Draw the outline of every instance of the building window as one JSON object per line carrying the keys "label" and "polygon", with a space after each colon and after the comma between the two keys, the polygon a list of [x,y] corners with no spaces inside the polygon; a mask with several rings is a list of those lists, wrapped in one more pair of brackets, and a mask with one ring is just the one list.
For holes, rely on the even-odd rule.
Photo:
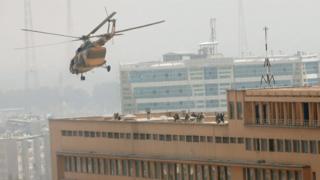
{"label": "building window", "polygon": [[161,134],[159,136],[159,140],[161,141],[165,141],[165,135]]}
{"label": "building window", "polygon": [[222,137],[218,136],[215,137],[215,142],[218,143],[222,143]]}
{"label": "building window", "polygon": [[311,140],[310,142],[309,140],[310,148],[310,153],[315,154],[317,154],[317,145],[315,140]]}
{"label": "building window", "polygon": [[292,152],[292,145],[291,140],[285,140],[285,152]]}
{"label": "building window", "polygon": [[282,139],[278,139],[276,140],[277,144],[277,152],[283,152],[284,150],[284,144]]}
{"label": "building window", "polygon": [[216,177],[215,173],[216,175],[216,167],[214,166],[210,166],[209,171],[209,175],[210,179],[209,177],[210,180],[215,180],[215,175]]}
{"label": "building window", "polygon": [[223,143],[228,144],[229,142],[229,137],[223,137]]}
{"label": "building window", "polygon": [[230,137],[230,143],[236,143],[236,138],[234,137]]}
{"label": "building window", "polygon": [[237,102],[237,119],[239,119],[239,120],[243,118],[242,106],[242,102]]}
{"label": "building window", "polygon": [[78,131],[72,131],[72,136],[78,136]]}
{"label": "building window", "polygon": [[122,160],[122,174],[123,176],[127,176],[128,175],[127,171],[128,173],[128,161],[126,160]]}
{"label": "building window", "polygon": [[135,170],[136,177],[140,177],[140,164],[141,164],[139,160],[136,160],[135,163],[135,168],[136,172]]}
{"label": "building window", "polygon": [[245,138],[245,144],[246,150],[251,151],[252,149],[252,139],[250,138]]}
{"label": "building window", "polygon": [[229,104],[229,117],[230,119],[234,119],[234,105],[233,101],[230,101]]}
{"label": "building window", "polygon": [[107,137],[107,133],[106,132],[102,132],[102,137]]}
{"label": "building window", "polygon": [[160,179],[161,175],[161,163],[159,162],[155,162],[155,177],[156,179]]}
{"label": "building window", "polygon": [[128,172],[129,176],[133,176],[134,172],[134,160],[128,160],[128,169],[129,171]]}
{"label": "building window", "polygon": [[77,168],[76,170],[79,174],[81,171],[81,158],[79,157],[76,158]]}
{"label": "building window", "polygon": [[193,136],[193,142],[199,142],[199,136]]}
{"label": "building window", "polygon": [[238,145],[239,144],[243,144],[244,142],[244,138],[242,137],[238,137],[237,140]]}
{"label": "building window", "polygon": [[183,141],[183,143],[186,139],[184,135],[179,135],[179,141]]}
{"label": "building window", "polygon": [[172,140],[174,141],[178,141],[178,135],[172,135]]}
{"label": "building window", "polygon": [[213,137],[211,136],[207,136],[207,142],[212,143],[213,141]]}
{"label": "building window", "polygon": [[104,174],[108,174],[107,175],[111,174],[111,170],[110,172],[111,168],[111,164],[109,159],[104,159]]}
{"label": "building window", "polygon": [[172,141],[172,135],[167,134],[166,137],[166,141]]}
{"label": "building window", "polygon": [[146,140],[151,140],[151,134],[146,134]]}
{"label": "building window", "polygon": [[125,133],[120,133],[120,139],[125,139]]}
{"label": "building window", "polygon": [[158,134],[153,134],[153,140],[158,140]]}
{"label": "building window", "polygon": [[302,103],[303,109],[304,124],[306,127],[308,125],[309,121],[309,104],[307,103]]}
{"label": "building window", "polygon": [[187,180],[189,176],[189,165],[185,164],[182,165],[183,169],[182,167],[183,173],[183,177],[182,175],[183,178],[181,179]]}
{"label": "building window", "polygon": [[186,137],[186,141],[188,142],[192,142],[192,136],[188,135]]}
{"label": "building window", "polygon": [[255,118],[256,124],[260,124],[260,117],[259,108],[259,104],[255,104],[255,112],[254,110],[255,114]]}
{"label": "building window", "polygon": [[85,137],[90,137],[90,132],[89,131],[85,131],[84,134]]}
{"label": "building window", "polygon": [[301,147],[302,153],[308,153],[309,151],[308,141],[304,140],[301,140]]}
{"label": "building window", "polygon": [[168,179],[168,167],[167,163],[161,163],[161,175],[162,179]]}
{"label": "building window", "polygon": [[204,136],[200,136],[200,142],[206,142],[206,137]]}
{"label": "building window", "polygon": [[146,138],[144,133],[140,133],[139,136],[140,134],[140,140],[145,140]]}
{"label": "building window", "polygon": [[263,123],[266,124],[267,124],[267,104],[263,104],[262,107],[262,112],[263,114],[262,113]]}
{"label": "building window", "polygon": [[261,151],[268,151],[268,143],[267,139],[261,139]]}
{"label": "building window", "polygon": [[139,138],[139,134],[137,133],[133,133],[133,139],[138,140]]}
{"label": "building window", "polygon": [[292,141],[293,143],[293,152],[299,153],[300,151],[300,141],[298,140],[294,140]]}
{"label": "building window", "polygon": [[90,137],[94,138],[96,134],[94,133],[96,132],[92,131],[90,133]]}
{"label": "building window", "polygon": [[113,133],[112,132],[108,132],[108,138],[113,138]]}
{"label": "building window", "polygon": [[253,139],[254,150],[256,151],[260,151],[260,139],[256,138]]}
{"label": "building window", "polygon": [[131,133],[126,133],[126,139],[131,139]]}
{"label": "building window", "polygon": [[149,178],[149,162],[147,161],[141,161],[142,164],[141,165],[142,170],[143,174],[143,177],[148,178]]}
{"label": "building window", "polygon": [[275,143],[274,139],[269,139],[269,150],[270,152],[274,152],[275,150]]}

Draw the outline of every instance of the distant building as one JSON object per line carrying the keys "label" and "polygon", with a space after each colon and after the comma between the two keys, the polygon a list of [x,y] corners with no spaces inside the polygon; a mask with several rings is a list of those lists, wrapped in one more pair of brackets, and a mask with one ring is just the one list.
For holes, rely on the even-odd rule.
{"label": "distant building", "polygon": [[51,170],[50,151],[49,134],[47,126],[45,120],[40,118],[36,116],[20,116],[16,115],[16,116],[7,117],[4,121],[5,121],[4,128],[7,131],[0,133],[0,180],[51,180]]}
{"label": "distant building", "polygon": [[50,170],[47,166],[50,162],[45,158],[49,155],[45,152],[50,147],[46,147],[45,138],[49,136],[31,136],[27,135],[19,136],[9,136],[5,137],[0,137],[0,180],[50,180]]}
{"label": "distant building", "polygon": [[[168,53],[163,56],[163,61],[155,62],[148,62],[132,64],[124,64],[120,66],[121,98],[122,113],[130,113],[145,112],[146,109],[151,109],[152,112],[175,111],[187,110],[188,111],[226,111],[226,100],[225,95],[227,89],[236,88],[234,89],[256,88],[260,87],[261,75],[265,73],[264,61],[264,57],[248,57],[242,58],[224,57],[220,54],[211,55],[205,53],[210,50],[210,43],[202,43],[200,46],[199,54],[177,53]],[[279,87],[286,86],[299,86],[320,84],[320,58],[316,55],[305,54],[300,52],[295,55],[290,56],[282,55],[275,55],[270,58],[271,64],[271,70],[275,77],[275,85]]]}
{"label": "distant building", "polygon": [[224,119],[221,114],[206,113],[202,114],[190,113],[149,113],[122,116],[119,121],[119,116],[109,117],[92,117],[57,119],[49,120],[50,134],[52,141],[52,168],[53,180],[71,179],[84,180],[116,179],[120,180],[141,179],[190,180],[311,180],[320,179],[320,131],[320,87],[302,87],[298,88],[235,90],[227,91],[227,112]]}

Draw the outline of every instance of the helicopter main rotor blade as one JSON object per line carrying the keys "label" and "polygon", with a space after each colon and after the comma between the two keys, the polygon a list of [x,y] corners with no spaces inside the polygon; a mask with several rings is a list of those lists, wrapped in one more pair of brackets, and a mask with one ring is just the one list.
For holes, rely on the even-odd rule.
{"label": "helicopter main rotor blade", "polygon": [[[102,34],[90,36],[90,38],[103,37],[104,36],[111,35],[111,33],[104,33],[106,34]],[[112,35],[114,36],[125,35],[121,33],[117,33]]]}
{"label": "helicopter main rotor blade", "polygon": [[79,41],[81,40],[72,40],[70,41],[66,41],[54,43],[47,44],[43,44],[32,46],[25,47],[19,48],[13,48],[16,50],[33,49],[32,48],[46,47],[58,45],[69,43]]}
{"label": "helicopter main rotor blade", "polygon": [[61,34],[47,32],[35,30],[29,29],[20,29],[23,31],[32,32],[44,34],[52,35],[65,37],[74,38],[81,38],[79,37],[73,36]]}
{"label": "helicopter main rotor blade", "polygon": [[166,21],[164,20],[160,21],[159,21],[152,23],[143,25],[130,28],[117,31],[114,33],[119,33],[128,31],[137,29],[146,27],[158,24],[163,23]]}
{"label": "helicopter main rotor blade", "polygon": [[96,27],[86,36],[88,37],[92,34],[93,34],[97,31],[107,22],[117,13],[115,12],[114,12],[107,17]]}

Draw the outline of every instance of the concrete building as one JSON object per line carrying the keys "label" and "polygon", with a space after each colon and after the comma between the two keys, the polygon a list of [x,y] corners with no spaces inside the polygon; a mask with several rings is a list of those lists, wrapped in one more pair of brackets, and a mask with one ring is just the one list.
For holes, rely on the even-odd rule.
{"label": "concrete building", "polygon": [[[226,89],[234,88],[239,89],[260,87],[261,75],[266,71],[263,65],[264,61],[264,57],[248,57],[242,58],[224,57],[220,54],[212,55],[203,54],[205,47],[202,43],[200,47],[199,54],[181,53],[168,53],[163,56],[163,61],[138,63],[134,64],[124,64],[120,66],[121,98],[122,113],[134,113],[145,112],[147,108],[155,112],[176,111],[187,110],[199,112],[204,111],[226,111]],[[320,58],[315,54],[307,54],[299,52],[295,55],[274,55],[270,57],[272,67],[271,71],[275,76],[275,85],[279,87],[286,86],[293,86],[314,85],[320,83]]]}
{"label": "concrete building", "polygon": [[2,118],[3,124],[3,130],[0,134],[0,180],[51,180],[51,167],[49,134],[46,120],[37,116],[21,114],[16,114]]}
{"label": "concrete building", "polygon": [[228,111],[224,120],[218,120],[214,114],[205,113],[203,118],[199,115],[195,118],[186,114],[164,113],[140,114],[123,116],[120,121],[117,117],[92,117],[57,119],[49,120],[52,154],[52,160],[53,180],[101,180],[110,179],[115,180],[136,179],[195,180],[311,180],[320,179],[320,125],[319,121],[320,113],[320,87],[305,87],[303,88],[261,89],[243,90],[229,90],[226,94]]}
{"label": "concrete building", "polygon": [[9,135],[5,136],[3,135],[0,139],[0,180],[50,180],[50,175],[48,172],[47,164],[49,163],[47,157],[45,144],[45,140],[44,136],[19,135],[21,136]]}

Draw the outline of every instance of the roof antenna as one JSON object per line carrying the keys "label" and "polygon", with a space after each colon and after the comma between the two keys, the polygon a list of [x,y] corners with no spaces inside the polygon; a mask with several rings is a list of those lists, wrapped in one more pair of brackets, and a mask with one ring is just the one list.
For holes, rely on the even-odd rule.
{"label": "roof antenna", "polygon": [[268,44],[267,40],[268,40],[267,36],[267,32],[269,28],[266,25],[263,29],[265,33],[265,49],[266,53],[265,57],[264,66],[266,69],[266,74],[262,74],[260,83],[260,87],[262,87],[263,80],[265,82],[268,87],[273,87],[275,84],[275,80],[273,74],[271,72],[271,65],[268,55]]}

